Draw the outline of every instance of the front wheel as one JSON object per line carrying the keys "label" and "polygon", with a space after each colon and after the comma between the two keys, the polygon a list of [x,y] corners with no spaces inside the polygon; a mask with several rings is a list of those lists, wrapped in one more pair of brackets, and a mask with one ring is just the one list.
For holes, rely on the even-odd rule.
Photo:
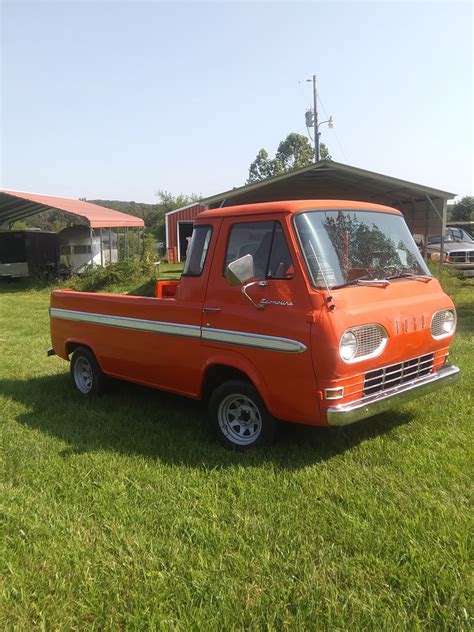
{"label": "front wheel", "polygon": [[70,372],[73,384],[77,391],[84,396],[96,395],[100,394],[103,390],[105,382],[105,378],[92,351],[84,347],[78,347],[74,352],[71,359]]}
{"label": "front wheel", "polygon": [[242,381],[235,380],[226,382],[217,387],[212,394],[209,401],[209,408],[211,428],[218,439],[225,447],[241,450],[245,450],[254,446],[270,444],[274,440],[275,432],[275,420],[267,409],[258,392],[252,384]]}

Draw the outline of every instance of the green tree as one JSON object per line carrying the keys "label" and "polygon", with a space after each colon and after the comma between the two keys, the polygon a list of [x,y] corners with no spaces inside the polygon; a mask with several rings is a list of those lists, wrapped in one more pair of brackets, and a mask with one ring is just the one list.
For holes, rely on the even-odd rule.
{"label": "green tree", "polygon": [[[313,161],[314,154],[313,149],[307,137],[298,133],[290,133],[278,146],[274,159],[270,159],[269,154],[264,148],[260,149],[255,159],[251,164],[249,168],[249,176],[246,184],[257,182],[292,170],[310,165]],[[320,153],[321,159],[331,159],[327,146],[323,142],[320,145]]]}
{"label": "green tree", "polygon": [[332,160],[332,156],[330,155],[328,147],[323,143],[321,141],[320,146],[320,159],[323,160]]}
{"label": "green tree", "polygon": [[287,172],[291,170],[307,166],[313,162],[313,149],[307,137],[298,133],[290,133],[279,145],[275,157],[276,162],[281,168],[281,172]]}
{"label": "green tree", "polygon": [[267,151],[263,147],[258,153],[255,160],[251,164],[249,170],[249,176],[247,182],[248,184],[266,179],[276,174],[276,165],[275,160],[270,159]]}
{"label": "green tree", "polygon": [[453,206],[451,213],[451,220],[456,221],[474,221],[474,196],[464,196],[461,200],[457,201]]}

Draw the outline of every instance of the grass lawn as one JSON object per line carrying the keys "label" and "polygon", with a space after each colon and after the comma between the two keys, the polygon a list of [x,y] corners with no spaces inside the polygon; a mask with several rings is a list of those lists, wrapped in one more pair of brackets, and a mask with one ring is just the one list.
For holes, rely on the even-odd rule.
{"label": "grass lawn", "polygon": [[474,363],[474,283],[456,283],[453,294],[458,306],[459,330],[450,358],[463,369],[459,384],[406,405],[401,409],[337,431],[287,426],[276,446],[246,454],[227,452],[210,439],[204,425],[205,409],[198,403],[128,384],[115,384],[107,395],[85,403],[71,389],[67,363],[44,353],[49,344],[48,291],[29,289],[20,284],[0,284],[0,427],[3,456],[2,473],[1,590],[0,623],[1,630],[114,630],[118,629],[203,630],[468,630],[469,443],[472,438]]}

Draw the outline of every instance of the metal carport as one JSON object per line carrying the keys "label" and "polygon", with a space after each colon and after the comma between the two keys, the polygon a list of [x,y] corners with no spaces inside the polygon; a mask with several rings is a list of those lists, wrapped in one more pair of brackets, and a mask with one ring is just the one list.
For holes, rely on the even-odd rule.
{"label": "metal carport", "polygon": [[[81,200],[32,193],[22,192],[5,189],[0,189],[0,228],[8,229],[13,222],[49,210],[58,210],[81,219],[80,221],[90,227],[91,245],[95,229],[99,231],[101,259],[101,266],[103,262],[102,229],[109,229],[109,234],[112,228],[124,228],[125,234],[124,238],[126,255],[128,258],[129,250],[128,228],[135,228],[139,230],[144,227],[143,219]],[[109,245],[111,241],[109,236]]]}
{"label": "metal carport", "polygon": [[276,176],[263,181],[237,188],[204,199],[200,202],[210,208],[260,202],[297,199],[345,199],[384,204],[398,208],[403,214],[412,234],[419,234],[424,236],[424,250],[426,246],[426,238],[428,234],[445,234],[447,217],[447,201],[455,197],[453,193],[329,160],[322,160],[317,163]]}

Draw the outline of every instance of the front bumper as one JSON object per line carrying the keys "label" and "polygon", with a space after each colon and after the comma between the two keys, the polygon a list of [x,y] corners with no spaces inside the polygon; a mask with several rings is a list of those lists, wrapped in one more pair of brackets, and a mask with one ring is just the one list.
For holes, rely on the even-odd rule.
{"label": "front bumper", "polygon": [[449,269],[456,273],[465,277],[474,277],[474,263],[449,262],[445,262],[444,266]]}
{"label": "front bumper", "polygon": [[332,426],[344,426],[364,419],[401,405],[406,402],[458,381],[460,370],[457,366],[446,365],[436,372],[413,381],[350,403],[340,405],[329,408],[327,412],[328,424]]}

